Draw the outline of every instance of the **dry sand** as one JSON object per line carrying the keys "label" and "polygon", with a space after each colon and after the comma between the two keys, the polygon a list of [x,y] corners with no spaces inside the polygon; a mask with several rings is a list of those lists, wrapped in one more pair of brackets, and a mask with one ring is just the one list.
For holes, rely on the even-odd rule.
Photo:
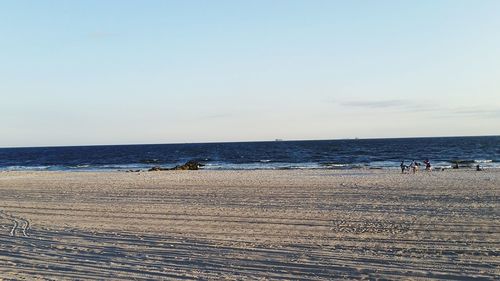
{"label": "dry sand", "polygon": [[400,175],[397,171],[349,171],[308,170],[302,171],[191,171],[126,173],[122,172],[0,172],[0,276],[5,280],[153,280],[178,279],[275,280],[390,279],[446,279],[451,280],[500,279],[500,171],[451,170],[439,172]]}

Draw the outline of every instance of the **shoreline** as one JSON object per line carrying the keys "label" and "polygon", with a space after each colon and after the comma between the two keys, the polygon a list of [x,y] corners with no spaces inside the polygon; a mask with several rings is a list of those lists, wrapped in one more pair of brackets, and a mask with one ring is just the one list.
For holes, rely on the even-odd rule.
{"label": "shoreline", "polygon": [[[319,171],[345,171],[354,170],[352,171],[378,170],[389,171],[400,170],[400,166],[347,166],[325,167],[320,165],[316,167],[272,167],[250,168],[228,168],[220,167],[210,168],[199,168],[198,171]],[[109,168],[102,168],[98,167],[92,168],[77,168],[69,167],[65,168],[37,167],[30,167],[14,168],[8,167],[0,168],[0,172],[128,172],[133,171],[148,172],[149,169],[156,166],[147,165],[149,166],[137,166]],[[482,163],[473,164],[475,165],[465,166],[461,166],[458,169],[451,166],[433,166],[431,173],[432,172],[439,172],[453,170],[476,171],[476,165],[480,165],[481,169],[485,170],[500,170],[500,165],[494,166],[482,165]],[[176,165],[162,165],[157,167],[162,167],[171,168]],[[420,167],[419,172],[427,172],[424,167]]]}

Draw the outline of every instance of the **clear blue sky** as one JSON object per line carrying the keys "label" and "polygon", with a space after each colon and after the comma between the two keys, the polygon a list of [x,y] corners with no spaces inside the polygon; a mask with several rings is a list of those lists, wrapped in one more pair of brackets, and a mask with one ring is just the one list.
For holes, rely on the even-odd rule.
{"label": "clear blue sky", "polygon": [[0,3],[0,146],[24,146],[225,141],[289,139],[323,139],[365,137],[390,137],[500,134],[500,1],[475,0],[353,1],[183,1],[88,1],[33,1],[11,0]]}

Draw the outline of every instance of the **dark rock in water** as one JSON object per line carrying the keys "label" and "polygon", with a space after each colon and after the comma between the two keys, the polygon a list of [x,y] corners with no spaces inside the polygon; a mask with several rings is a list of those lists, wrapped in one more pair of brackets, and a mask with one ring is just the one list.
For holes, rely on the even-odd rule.
{"label": "dark rock in water", "polygon": [[197,170],[204,165],[196,161],[192,160],[191,160],[186,163],[182,165],[178,165],[172,168],[165,168],[158,166],[153,167],[147,171],[156,171],[175,170]]}
{"label": "dark rock in water", "polygon": [[172,170],[197,170],[204,165],[196,161],[192,160],[182,165],[175,166]]}

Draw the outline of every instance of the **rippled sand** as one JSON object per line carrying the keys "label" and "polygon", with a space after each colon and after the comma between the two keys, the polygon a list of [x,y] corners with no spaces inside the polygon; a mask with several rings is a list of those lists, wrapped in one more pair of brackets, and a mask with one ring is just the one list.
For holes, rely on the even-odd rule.
{"label": "rippled sand", "polygon": [[7,280],[88,280],[238,279],[293,279],[326,280],[344,277],[352,279],[445,279],[462,280],[500,278],[500,171],[451,170],[439,172],[400,175],[397,171],[340,171],[315,170],[309,171],[185,171],[132,173],[118,172],[0,172],[0,276]]}

